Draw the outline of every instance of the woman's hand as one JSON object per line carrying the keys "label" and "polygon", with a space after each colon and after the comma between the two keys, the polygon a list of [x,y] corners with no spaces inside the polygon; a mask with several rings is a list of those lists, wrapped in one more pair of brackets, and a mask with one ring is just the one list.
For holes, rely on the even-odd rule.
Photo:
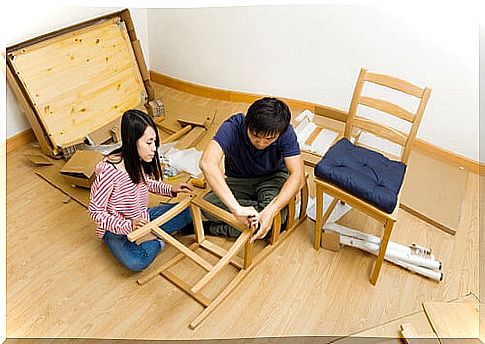
{"label": "woman's hand", "polygon": [[157,239],[157,235],[156,237],[153,233],[149,233],[144,236],[135,241],[135,242],[137,245],[141,245],[143,243],[147,241],[149,241]]}
{"label": "woman's hand", "polygon": [[182,183],[180,184],[173,184],[172,187],[172,193],[176,195],[179,193],[189,193],[193,191],[193,190],[192,186],[186,183]]}
{"label": "woman's hand", "polygon": [[141,218],[131,219],[132,225],[132,229],[135,230],[142,227],[148,223],[149,222],[145,219]]}

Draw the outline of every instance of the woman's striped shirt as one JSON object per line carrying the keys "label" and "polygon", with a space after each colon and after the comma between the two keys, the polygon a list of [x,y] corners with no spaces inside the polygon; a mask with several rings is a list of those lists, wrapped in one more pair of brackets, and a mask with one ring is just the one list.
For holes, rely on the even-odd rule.
{"label": "woman's striped shirt", "polygon": [[88,211],[90,215],[97,224],[96,235],[102,239],[107,230],[116,234],[129,234],[132,230],[132,220],[138,218],[149,220],[147,206],[148,208],[148,192],[154,193],[169,197],[173,196],[171,185],[163,182],[151,179],[146,175],[144,175],[146,183],[142,182],[134,184],[126,171],[116,169],[114,165],[108,162],[103,161],[98,163],[95,170],[96,177],[91,187],[90,200]]}

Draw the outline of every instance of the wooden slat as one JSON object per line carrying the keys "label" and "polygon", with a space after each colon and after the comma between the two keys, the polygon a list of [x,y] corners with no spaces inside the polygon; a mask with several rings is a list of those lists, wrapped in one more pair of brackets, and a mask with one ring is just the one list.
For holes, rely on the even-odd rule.
{"label": "wooden slat", "polygon": [[194,293],[189,289],[191,288],[189,284],[172,273],[166,270],[164,270],[160,271],[161,276],[162,275],[179,288],[205,307],[209,306],[211,302],[211,300],[209,299],[204,295],[200,293]]}
{"label": "wooden slat", "polygon": [[[151,272],[148,274],[138,279],[137,282],[141,286],[147,283],[160,274],[162,270],[166,270],[186,257],[183,253],[179,253],[173,257],[156,270]],[[199,247],[198,243],[194,243],[188,248],[193,251]]]}
{"label": "wooden slat", "polygon": [[[206,239],[200,243],[200,246],[214,254],[218,256],[218,257],[222,257],[226,255],[227,254],[227,250],[215,244],[209,240]],[[242,269],[244,265],[243,259],[242,258],[238,256],[234,256],[231,260],[231,264],[240,269]]]}
{"label": "wooden slat", "polygon": [[404,80],[393,77],[386,75],[374,73],[367,72],[364,77],[364,81],[367,81],[384,86],[403,92],[416,97],[421,98],[424,90]]}
{"label": "wooden slat", "polygon": [[221,272],[223,268],[229,264],[231,260],[248,240],[250,239],[251,235],[251,231],[248,229],[240,234],[238,238],[227,252],[209,272],[191,288],[191,292],[196,293],[200,291],[207,283],[219,273]]}
{"label": "wooden slat", "polygon": [[199,244],[205,241],[205,235],[202,222],[202,216],[200,208],[191,204],[190,206],[195,235],[196,239]]}
{"label": "wooden slat", "polygon": [[384,112],[388,113],[407,121],[413,123],[415,118],[413,114],[405,109],[397,105],[387,101],[380,99],[368,97],[360,97],[359,104],[367,106],[378,110]]}
{"label": "wooden slat", "polygon": [[396,130],[382,125],[374,121],[368,119],[360,118],[355,117],[352,121],[352,125],[360,128],[365,131],[367,131],[381,137],[403,146],[405,146],[407,138],[404,134]]}
{"label": "wooden slat", "polygon": [[212,301],[210,305],[203,310],[189,325],[190,329],[194,329],[204,321],[225,299],[234,289],[241,282],[248,272],[248,270],[241,270],[235,277],[217,297]]}
{"label": "wooden slat", "polygon": [[376,285],[384,259],[385,254],[390,237],[395,221],[388,219],[385,224],[383,236],[382,236],[377,257],[374,262],[374,266],[373,270],[371,274],[370,281],[372,285]]}
{"label": "wooden slat", "polygon": [[154,234],[169,244],[173,246],[190,259],[203,268],[207,271],[211,271],[214,267],[213,265],[198,255],[180,242],[164,231],[157,226],[152,225],[151,229]]}
{"label": "wooden slat", "polygon": [[253,262],[253,253],[254,243],[250,240],[246,242],[244,250],[244,264],[243,268],[245,269],[249,269],[252,266]]}
{"label": "wooden slat", "polygon": [[278,212],[275,216],[273,220],[273,223],[271,231],[271,235],[270,244],[273,245],[278,239],[280,234],[282,222],[281,216],[281,212]]}
{"label": "wooden slat", "polygon": [[205,128],[196,126],[192,130],[174,147],[181,150],[182,150],[194,147],[197,142],[200,141],[203,136],[207,131]]}
{"label": "wooden slat", "polygon": [[311,145],[318,136],[323,129],[322,127],[316,127],[312,133],[309,136],[305,142],[306,145]]}
{"label": "wooden slat", "polygon": [[403,339],[406,344],[438,344],[440,343],[436,336],[430,337],[429,336],[424,338],[418,334],[412,325],[412,324],[408,323],[404,323],[402,324],[401,325],[401,335]]}
{"label": "wooden slat", "polygon": [[175,141],[187,133],[192,129],[192,125],[188,125],[184,127],[183,128],[162,140],[159,142],[162,144]]}
{"label": "wooden slat", "polygon": [[287,229],[292,227],[294,223],[295,211],[296,211],[295,206],[295,197],[293,197],[290,201],[288,205],[288,208]]}
{"label": "wooden slat", "polygon": [[358,100],[361,95],[363,87],[363,83],[364,77],[367,72],[367,69],[361,69],[354,90],[350,106],[344,131],[344,137],[350,140],[353,132],[354,132],[353,127],[353,119],[355,118],[358,105]]}
{"label": "wooden slat", "polygon": [[192,199],[191,197],[187,197],[180,202],[161,216],[145,225],[128,234],[127,237],[129,240],[133,242],[148,234],[152,231],[152,226],[160,226],[174,217],[184,210],[188,206]]}
{"label": "wooden slat", "polygon": [[404,148],[401,161],[407,165],[410,155],[412,146],[413,146],[422,117],[431,93],[431,89],[425,88],[423,95],[416,114],[415,119],[408,136],[408,139]]}
{"label": "wooden slat", "polygon": [[228,224],[237,229],[243,232],[247,229],[238,222],[236,220],[234,216],[230,213],[212,204],[200,197],[195,197],[192,201],[192,203],[199,207],[203,210],[208,212],[212,215]]}
{"label": "wooden slat", "polygon": [[303,221],[307,216],[308,196],[309,196],[308,183],[309,174],[305,172],[305,183],[302,189],[300,190],[301,198],[299,218],[299,221]]}

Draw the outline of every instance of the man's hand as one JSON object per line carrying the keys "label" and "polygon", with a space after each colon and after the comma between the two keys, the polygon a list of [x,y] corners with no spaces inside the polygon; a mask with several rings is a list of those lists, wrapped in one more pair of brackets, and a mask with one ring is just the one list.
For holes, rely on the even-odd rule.
{"label": "man's hand", "polygon": [[241,206],[237,208],[233,214],[236,218],[236,220],[244,226],[247,227],[256,227],[259,219],[259,214],[255,208],[251,206],[249,207],[243,207]]}
{"label": "man's hand", "polygon": [[264,238],[271,228],[271,227],[273,223],[274,216],[276,215],[270,208],[266,208],[260,213],[259,214],[259,227],[256,233],[251,237],[250,241],[251,243],[258,239],[260,239]]}

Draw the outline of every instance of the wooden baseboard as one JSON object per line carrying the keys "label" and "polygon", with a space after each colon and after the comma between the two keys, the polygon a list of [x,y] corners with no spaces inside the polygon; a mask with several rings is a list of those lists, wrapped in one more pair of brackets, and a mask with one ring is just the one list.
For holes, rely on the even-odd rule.
{"label": "wooden baseboard", "polygon": [[36,139],[32,129],[28,127],[28,129],[22,131],[6,139],[6,152],[7,154],[17,148],[27,144],[35,141]]}
{"label": "wooden baseboard", "polygon": [[[204,86],[186,81],[180,80],[154,71],[150,71],[150,77],[153,82],[181,91],[198,96],[215,99],[236,102],[251,103],[258,99],[269,95],[264,95],[225,90]],[[345,121],[347,116],[347,112],[342,110],[322,105],[318,105],[310,102],[280,97],[291,107],[304,109],[308,109],[314,113],[341,121]]]}
{"label": "wooden baseboard", "polygon": [[[241,102],[250,103],[264,96],[255,94],[233,91],[229,91],[200,85],[186,81],[180,80],[154,71],[150,71],[150,77],[153,82],[178,90],[198,96],[235,102]],[[416,138],[413,148],[435,158],[463,168],[475,174],[485,176],[485,164],[480,164],[479,162],[434,145],[424,140]],[[282,98],[290,107],[304,108],[308,109],[314,113],[340,121],[345,122],[347,117],[347,112],[342,110],[318,104],[292,99]]]}

